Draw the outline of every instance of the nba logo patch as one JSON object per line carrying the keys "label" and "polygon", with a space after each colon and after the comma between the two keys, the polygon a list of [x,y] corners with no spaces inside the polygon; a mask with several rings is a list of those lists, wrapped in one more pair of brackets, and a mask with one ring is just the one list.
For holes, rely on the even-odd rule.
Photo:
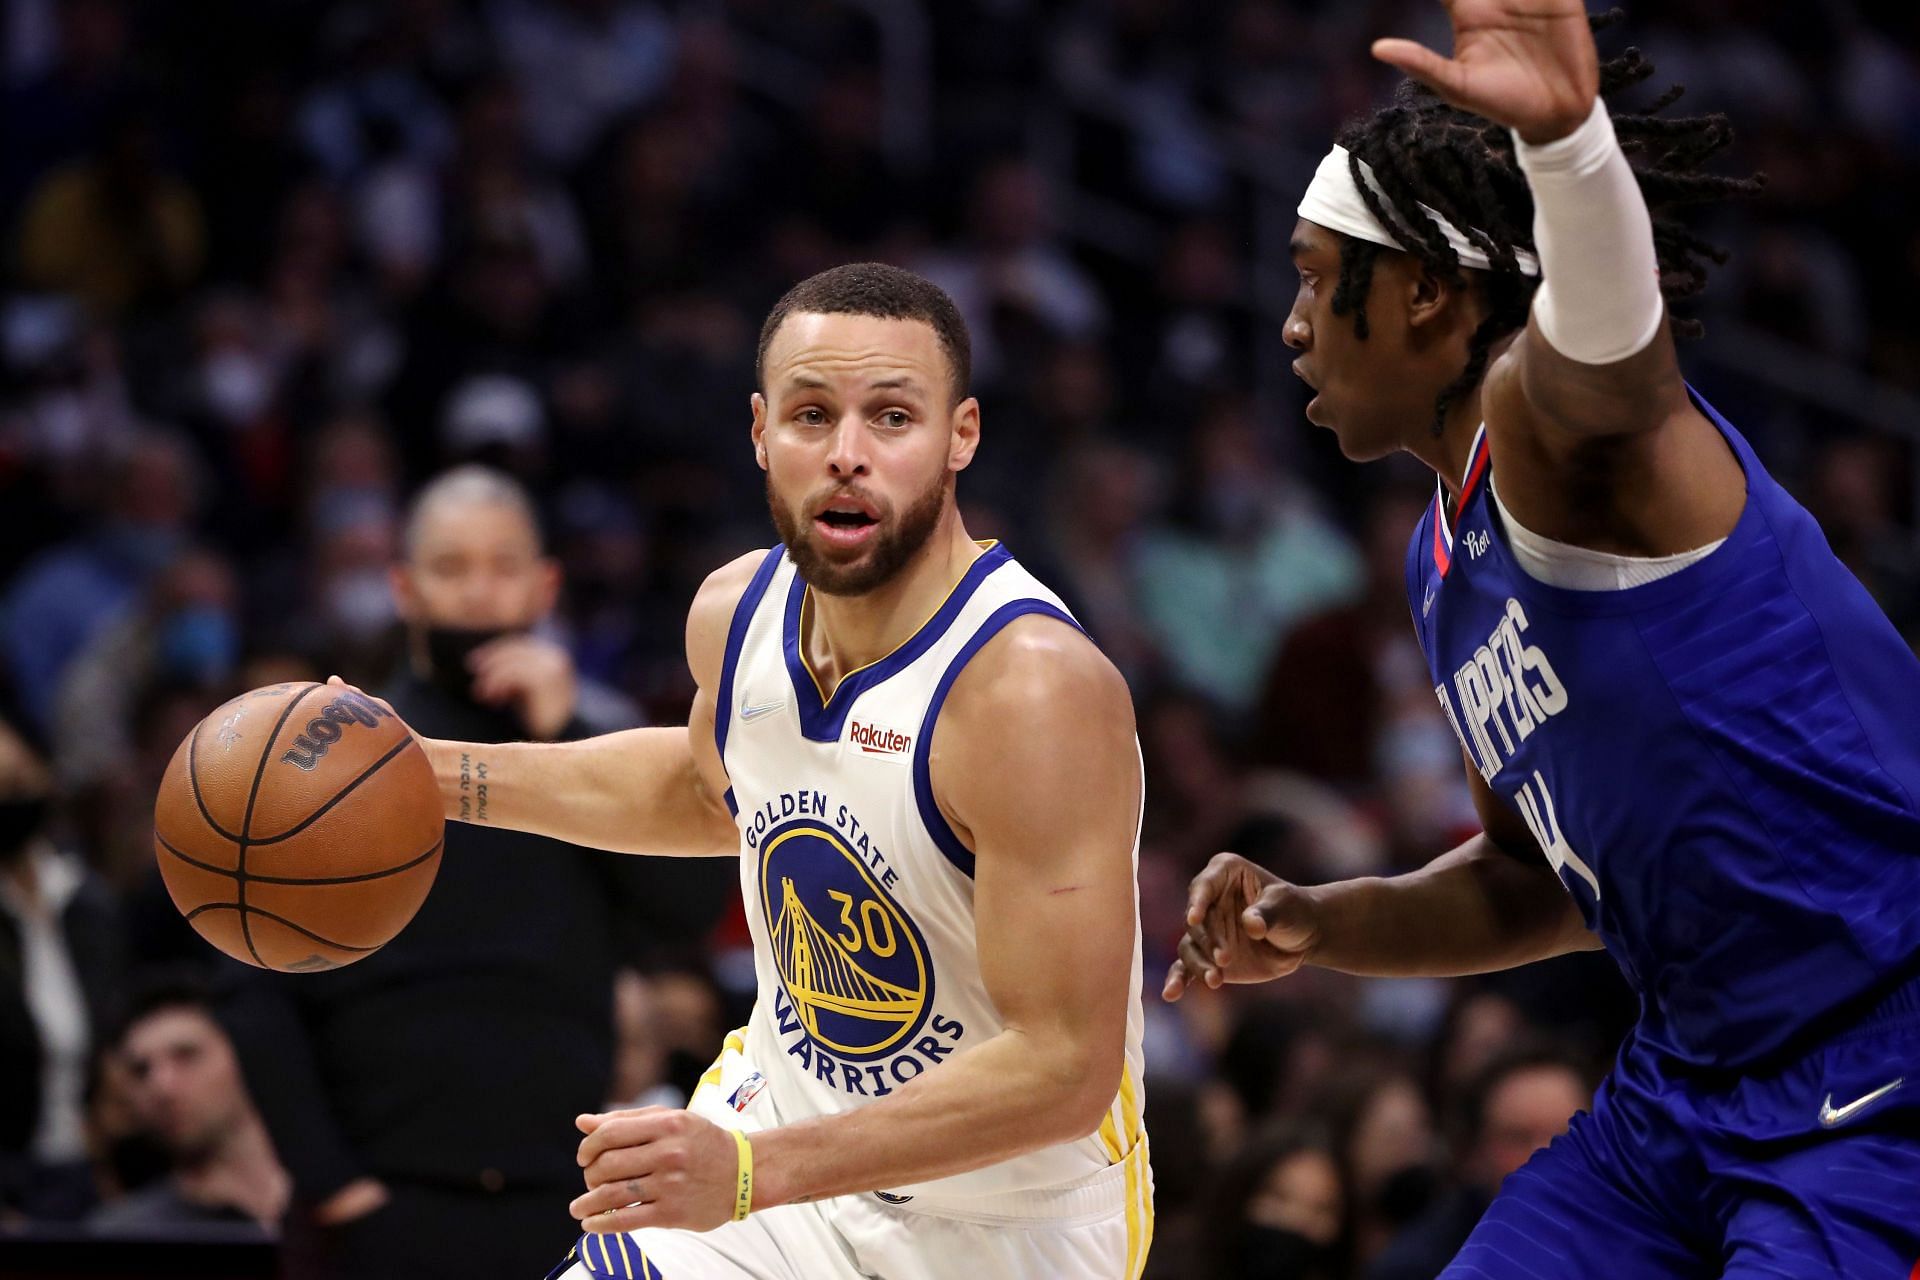
{"label": "nba logo patch", "polygon": [[755,1071],[745,1078],[728,1098],[728,1104],[736,1113],[743,1112],[751,1102],[767,1086],[767,1079],[762,1073]]}

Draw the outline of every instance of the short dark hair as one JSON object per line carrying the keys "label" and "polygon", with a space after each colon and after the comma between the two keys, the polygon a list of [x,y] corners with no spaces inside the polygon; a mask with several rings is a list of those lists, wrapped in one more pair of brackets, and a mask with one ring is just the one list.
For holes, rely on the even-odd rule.
{"label": "short dark hair", "polygon": [[123,1045],[136,1027],[158,1013],[175,1009],[197,1011],[218,1024],[210,987],[198,973],[184,968],[167,968],[150,975],[123,1003],[107,1043],[117,1048]]}
{"label": "short dark hair", "polygon": [[967,396],[971,373],[970,339],[964,319],[949,294],[930,281],[904,269],[881,263],[867,262],[842,265],[816,274],[795,285],[771,308],[760,333],[756,356],[756,380],[764,393],[766,357],[773,337],[787,318],[795,313],[842,314],[919,321],[932,327],[951,368],[954,403]]}

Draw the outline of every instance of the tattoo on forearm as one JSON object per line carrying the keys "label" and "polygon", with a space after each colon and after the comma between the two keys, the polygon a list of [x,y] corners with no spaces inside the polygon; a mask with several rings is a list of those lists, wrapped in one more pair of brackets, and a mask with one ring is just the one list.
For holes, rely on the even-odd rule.
{"label": "tattoo on forearm", "polygon": [[463,752],[460,758],[460,794],[458,814],[459,821],[488,823],[489,785],[489,764],[483,760],[475,760],[471,753]]}

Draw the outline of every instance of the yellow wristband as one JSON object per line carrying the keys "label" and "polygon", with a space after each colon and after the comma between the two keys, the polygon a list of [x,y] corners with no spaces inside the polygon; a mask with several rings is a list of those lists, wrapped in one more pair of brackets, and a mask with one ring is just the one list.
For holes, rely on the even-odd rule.
{"label": "yellow wristband", "polygon": [[751,1144],[747,1136],[738,1130],[732,1130],[732,1135],[736,1143],[738,1154],[738,1163],[735,1200],[732,1220],[737,1222],[747,1219],[752,1209],[753,1169],[753,1156]]}

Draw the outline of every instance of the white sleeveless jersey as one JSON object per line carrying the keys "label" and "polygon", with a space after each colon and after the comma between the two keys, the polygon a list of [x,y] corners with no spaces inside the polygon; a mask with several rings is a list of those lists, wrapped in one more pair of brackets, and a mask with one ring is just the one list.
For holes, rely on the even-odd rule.
{"label": "white sleeveless jersey", "polygon": [[[1059,600],[996,544],[976,560],[934,616],[892,654],[846,676],[828,700],[801,656],[800,634],[809,594],[780,546],[768,552],[732,618],[716,709],[716,738],[731,786],[727,797],[741,831],[741,880],[755,954],[758,995],[745,1038],[747,1055],[767,1083],[754,1108],[769,1104],[777,1124],[850,1111],[883,1096],[998,1034],[1004,1025],[981,979],[975,935],[973,857],[938,811],[929,782],[929,748],[942,702],[967,661],[1013,618],[1036,612],[1076,625]],[[1135,940],[1122,1088],[1096,1134],[964,1174],[885,1191],[935,1200],[989,1196],[1074,1182],[1120,1162],[1143,1145],[1141,966],[1136,895]]]}

